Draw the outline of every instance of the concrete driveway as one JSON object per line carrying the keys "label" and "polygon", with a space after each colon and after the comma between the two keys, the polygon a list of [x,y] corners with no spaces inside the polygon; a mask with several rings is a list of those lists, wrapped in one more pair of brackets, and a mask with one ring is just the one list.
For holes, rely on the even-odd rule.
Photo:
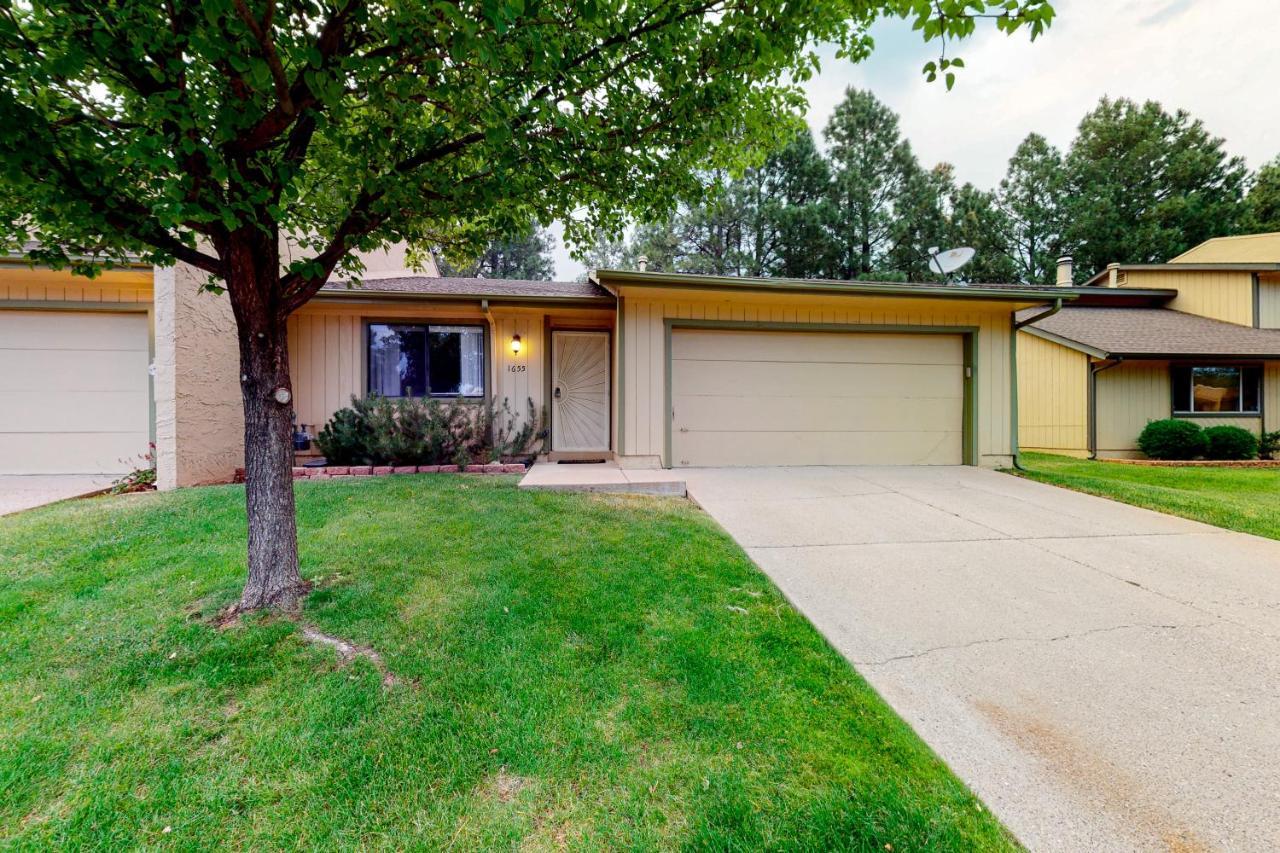
{"label": "concrete driveway", "polygon": [[95,492],[109,487],[115,478],[109,475],[0,475],[0,516]]}
{"label": "concrete driveway", "polygon": [[726,528],[782,590],[1028,847],[1034,850],[1280,850],[1280,542],[1239,534],[990,471],[968,468],[774,468],[687,470],[687,493]]}

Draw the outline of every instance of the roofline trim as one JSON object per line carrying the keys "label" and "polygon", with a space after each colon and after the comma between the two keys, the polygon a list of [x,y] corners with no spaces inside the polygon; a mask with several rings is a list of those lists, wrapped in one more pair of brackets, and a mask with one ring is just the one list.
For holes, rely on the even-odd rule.
{"label": "roofline trim", "polygon": [[[29,269],[55,269],[46,263],[33,262],[24,255],[0,254],[0,266],[6,266],[25,267]],[[109,267],[101,266],[98,272],[110,272],[118,270],[153,270],[155,265],[139,260],[131,260],[124,263],[116,263]],[[72,257],[71,260],[89,260],[88,258]],[[79,277],[89,280],[86,276]]]}
{"label": "roofline trim", "polygon": [[1085,287],[1097,286],[1093,283],[1107,279],[1112,269],[1123,272],[1138,271],[1183,271],[1187,272],[1204,271],[1242,272],[1257,271],[1280,271],[1280,263],[1274,262],[1171,262],[1158,264],[1123,264],[1097,272],[1083,283]]}
{"label": "roofline trim", "polygon": [[1066,292],[1053,293],[1058,288],[985,288],[980,285],[958,287],[954,285],[903,285],[898,283],[791,279],[774,279],[677,273],[658,273],[612,270],[595,270],[589,279],[612,291],[617,286],[629,286],[676,289],[779,292],[803,294],[828,294],[888,295],[912,298],[977,299],[992,301],[1032,302],[1039,303],[1056,299],[1077,299],[1079,294]]}
{"label": "roofline trim", "polygon": [[1033,325],[1028,325],[1019,328],[1018,330],[1097,358],[1109,359],[1113,355],[1105,351],[1039,328]]}
{"label": "roofline trim", "polygon": [[503,295],[456,293],[451,294],[375,291],[358,288],[321,290],[308,302],[315,301],[361,299],[369,301],[442,302],[457,302],[486,301],[491,305],[515,304],[524,305],[532,304],[602,306],[614,306],[615,298],[608,296],[545,296],[501,294]]}

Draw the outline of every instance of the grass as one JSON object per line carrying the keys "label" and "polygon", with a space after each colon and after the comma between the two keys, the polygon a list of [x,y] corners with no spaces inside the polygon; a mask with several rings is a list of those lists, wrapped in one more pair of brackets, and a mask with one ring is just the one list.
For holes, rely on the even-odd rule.
{"label": "grass", "polygon": [[1032,479],[1199,521],[1220,527],[1280,540],[1280,470],[1260,468],[1157,467],[1093,461],[1040,453],[1023,453],[1021,458],[1026,471],[1017,473]]}
{"label": "grass", "polygon": [[0,848],[293,848],[546,849],[1013,849],[1017,844],[911,731],[785,601],[715,524],[685,501],[517,492],[510,478],[437,477],[299,484],[303,573],[317,585],[300,619],[318,629],[374,648],[403,684],[387,688],[367,660],[341,664],[331,649],[304,642],[294,621],[261,617],[222,631],[208,617],[235,599],[242,578],[243,492],[231,486],[80,501],[0,520]]}

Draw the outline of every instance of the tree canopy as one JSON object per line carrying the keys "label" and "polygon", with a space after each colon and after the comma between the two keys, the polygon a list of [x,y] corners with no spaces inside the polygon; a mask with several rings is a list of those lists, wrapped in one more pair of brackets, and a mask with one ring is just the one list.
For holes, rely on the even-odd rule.
{"label": "tree canopy", "polygon": [[513,235],[499,238],[490,242],[478,256],[461,263],[452,262],[445,256],[437,256],[441,275],[452,276],[542,280],[550,280],[555,274],[554,260],[551,254],[555,242],[550,233],[534,224],[530,224]]}

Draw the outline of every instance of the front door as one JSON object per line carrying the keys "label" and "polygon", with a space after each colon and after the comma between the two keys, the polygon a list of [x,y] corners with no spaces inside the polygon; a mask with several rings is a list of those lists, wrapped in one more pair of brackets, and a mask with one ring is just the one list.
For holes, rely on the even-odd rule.
{"label": "front door", "polygon": [[610,374],[609,333],[604,331],[552,331],[552,451],[582,452],[608,451],[610,442]]}

